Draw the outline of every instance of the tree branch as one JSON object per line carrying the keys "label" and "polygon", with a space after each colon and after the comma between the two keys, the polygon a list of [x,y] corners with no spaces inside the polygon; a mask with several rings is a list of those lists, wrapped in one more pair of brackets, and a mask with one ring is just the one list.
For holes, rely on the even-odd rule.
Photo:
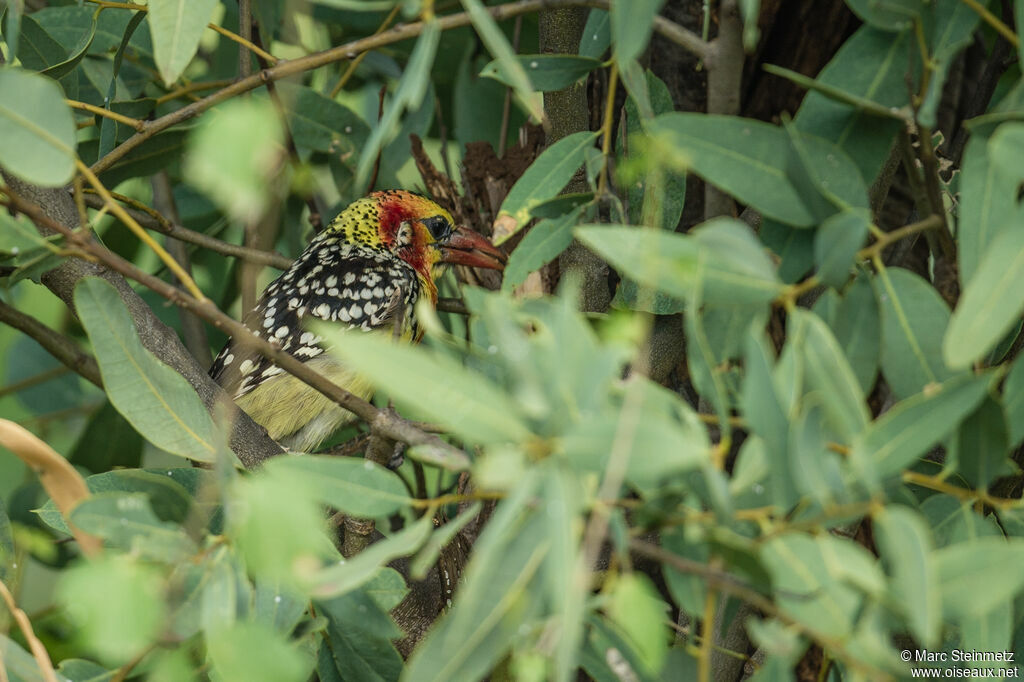
{"label": "tree branch", "polygon": [[91,355],[85,352],[71,339],[55,331],[33,318],[0,301],[0,321],[24,333],[38,343],[55,358],[67,367],[98,387],[102,388],[102,380],[97,363]]}
{"label": "tree branch", "polygon": [[[266,459],[283,451],[268,435],[266,431],[239,409],[188,352],[173,331],[160,320],[118,272],[109,267],[70,257],[56,268],[42,274],[42,283],[63,301],[69,310],[74,310],[73,293],[75,285],[83,278],[89,276],[101,277],[115,286],[131,314],[143,345],[184,377],[195,389],[212,415],[218,402],[228,406],[231,419],[230,444],[232,449],[247,467],[257,466]],[[4,172],[7,187],[2,189],[10,199],[10,204],[28,215],[44,235],[56,233],[72,234],[71,227],[78,224],[77,211],[69,194],[61,188],[41,188],[24,182]],[[176,288],[150,275],[165,288],[178,292]]]}
{"label": "tree branch", "polygon": [[[722,0],[719,10],[719,26],[717,38],[711,44],[704,58],[708,73],[707,84],[707,114],[737,115],[740,110],[740,92],[744,58],[742,42],[742,27],[736,0]],[[710,183],[705,183],[705,220],[721,215],[733,216],[736,208],[731,197]]]}

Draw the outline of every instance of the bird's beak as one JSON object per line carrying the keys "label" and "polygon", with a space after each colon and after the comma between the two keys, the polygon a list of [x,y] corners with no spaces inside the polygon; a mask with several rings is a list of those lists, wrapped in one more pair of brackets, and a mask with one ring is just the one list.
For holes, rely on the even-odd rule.
{"label": "bird's beak", "polygon": [[483,236],[465,227],[460,226],[452,234],[445,244],[441,248],[441,262],[476,267],[503,270],[507,257]]}

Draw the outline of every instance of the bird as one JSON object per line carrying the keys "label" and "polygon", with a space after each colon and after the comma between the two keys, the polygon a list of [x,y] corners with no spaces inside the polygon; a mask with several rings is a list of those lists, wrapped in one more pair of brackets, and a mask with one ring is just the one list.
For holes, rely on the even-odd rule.
{"label": "bird", "polygon": [[[408,190],[382,190],[352,202],[314,238],[286,272],[268,285],[243,321],[254,334],[273,343],[340,386],[366,400],[372,395],[372,388],[355,367],[349,367],[331,355],[322,338],[306,327],[309,321],[318,320],[349,329],[389,331],[407,342],[417,342],[422,334],[416,318],[415,304],[424,297],[436,305],[437,281],[447,266],[453,264],[502,270],[506,256],[481,235],[455,223],[450,213],[433,201]],[[254,351],[231,339],[227,342],[210,367],[210,375],[252,419],[266,429],[269,436],[290,452],[310,453],[339,428],[356,419],[354,415]]]}

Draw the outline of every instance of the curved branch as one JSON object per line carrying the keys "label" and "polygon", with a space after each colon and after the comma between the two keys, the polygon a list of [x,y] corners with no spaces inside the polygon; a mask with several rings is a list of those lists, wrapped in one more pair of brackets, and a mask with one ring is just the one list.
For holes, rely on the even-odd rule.
{"label": "curved branch", "polygon": [[102,388],[102,380],[97,363],[93,356],[85,352],[71,339],[57,332],[35,319],[0,301],[0,321],[24,333],[38,343],[55,358],[67,367],[98,387]]}

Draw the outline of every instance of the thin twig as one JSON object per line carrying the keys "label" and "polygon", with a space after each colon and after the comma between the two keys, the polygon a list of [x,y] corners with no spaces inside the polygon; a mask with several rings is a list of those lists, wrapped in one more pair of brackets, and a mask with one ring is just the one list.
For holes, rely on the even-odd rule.
{"label": "thin twig", "polygon": [[67,367],[95,385],[102,388],[102,380],[96,360],[84,351],[71,339],[51,329],[37,320],[0,301],[0,321],[24,333],[38,343],[51,355]]}
{"label": "thin twig", "polygon": [[[250,262],[268,266],[281,270],[287,270],[292,264],[292,260],[276,252],[253,249],[223,241],[202,233],[191,230],[171,221],[152,209],[145,211],[130,208],[126,211],[142,226],[149,230],[157,232],[211,251]],[[90,193],[85,193],[85,203],[92,208],[104,208],[106,204],[101,197]],[[112,193],[113,198],[121,200],[121,195]]]}
{"label": "thin twig", "polygon": [[[55,366],[19,381],[0,387],[0,398],[10,395],[15,394],[33,387],[43,384],[67,374],[71,369],[66,366]],[[6,305],[0,302],[0,306]]]}
{"label": "thin twig", "polygon": [[1014,31],[985,7],[975,0],[960,0],[966,5],[979,14],[981,18],[1016,48],[1019,48],[1020,42],[1019,38]]}
{"label": "thin twig", "polygon": [[35,634],[28,616],[22,609],[18,608],[13,596],[4,582],[0,579],[0,594],[21,630],[39,667],[44,679],[48,682],[57,682],[57,678],[50,658],[45,647]]}
{"label": "thin twig", "polygon": [[[251,9],[251,0],[238,0],[239,26],[239,37],[252,44],[253,32],[253,21]],[[246,46],[240,44],[239,51],[239,67],[238,72],[240,77],[246,77],[252,74],[252,65],[250,52]],[[266,60],[268,63],[272,60]]]}
{"label": "thin twig", "polygon": [[156,253],[160,259],[183,284],[193,296],[201,301],[205,300],[205,296],[188,274],[166,251],[163,247],[150,236],[114,199],[106,188],[89,167],[79,160],[75,160],[77,169],[96,190],[109,208],[140,240]]}
{"label": "thin twig", "polygon": [[[507,145],[508,132],[510,121],[512,97],[512,87],[506,87],[505,92],[499,136],[499,143],[497,154],[499,159],[504,157]],[[512,46],[513,52],[518,54],[520,42],[522,25],[522,16],[518,16],[514,25]]]}
{"label": "thin twig", "polygon": [[[144,130],[134,135],[95,163],[92,168],[95,173],[101,173],[156,134],[172,126],[190,119],[216,105],[237,95],[254,89],[269,80],[278,80],[346,59],[354,59],[358,54],[418,36],[426,26],[422,21],[394,27],[383,33],[363,38],[326,50],[292,60],[281,61],[273,67],[239,80],[204,98],[146,123]],[[498,21],[554,7],[592,7],[608,10],[610,0],[521,0],[517,2],[486,8],[491,16]],[[654,24],[655,31],[701,57],[708,52],[709,46],[692,32],[662,17],[656,17]],[[471,23],[468,13],[463,12],[439,18],[438,23],[441,30],[448,30],[465,26]]]}
{"label": "thin twig", "polygon": [[[348,66],[331,91],[329,96],[332,100],[342,91],[347,83],[351,78],[359,64],[363,61],[368,53],[368,50],[360,54],[350,61]],[[394,7],[378,28],[373,35],[378,35],[384,32],[387,28],[394,20],[402,6],[399,2]]]}
{"label": "thin twig", "polygon": [[87,103],[66,98],[65,102],[72,108],[81,110],[110,119],[131,127],[137,131],[141,132],[145,126],[145,122],[110,110]]}
{"label": "thin twig", "polygon": [[25,214],[37,224],[64,235],[68,240],[112,270],[149,288],[174,304],[187,309],[234,338],[240,346],[251,349],[366,422],[372,429],[405,443],[418,446],[413,456],[426,463],[455,471],[466,469],[471,465],[466,454],[433,434],[426,433],[398,415],[378,408],[334,383],[276,345],[257,336],[243,324],[223,313],[208,298],[199,299],[140,269],[135,265],[110,251],[87,235],[75,232],[48,216],[41,207],[24,199],[5,186],[0,188],[8,197],[8,204]]}

